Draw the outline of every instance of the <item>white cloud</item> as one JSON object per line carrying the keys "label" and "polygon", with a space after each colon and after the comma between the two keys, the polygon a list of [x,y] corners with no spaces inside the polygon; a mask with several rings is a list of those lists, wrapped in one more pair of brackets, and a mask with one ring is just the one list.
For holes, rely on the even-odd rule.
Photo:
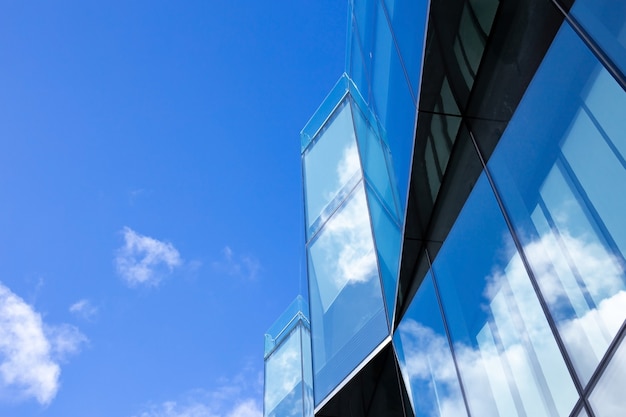
{"label": "white cloud", "polygon": [[262,389],[262,379],[254,376],[248,369],[243,373],[223,382],[223,384],[213,391],[203,390],[193,390],[176,400],[168,400],[161,403],[148,405],[139,413],[132,417],[263,417],[262,406],[260,398]]}
{"label": "white cloud", "polygon": [[98,308],[93,305],[88,299],[81,299],[73,304],[69,307],[69,311],[74,314],[84,319],[89,320],[93,319],[98,312]]}
{"label": "white cloud", "polygon": [[316,273],[326,278],[318,280],[322,304],[325,311],[329,308],[339,294],[347,285],[368,283],[377,277],[377,262],[367,205],[366,197],[363,185],[359,185],[349,200],[325,225],[310,250]]}
{"label": "white cloud", "polygon": [[260,262],[255,257],[247,255],[241,255],[235,254],[233,250],[228,246],[225,246],[221,253],[221,259],[212,263],[213,268],[230,276],[250,280],[255,280],[262,268]]}
{"label": "white cloud", "polygon": [[61,368],[59,363],[68,355],[77,353],[82,345],[87,339],[76,327],[68,325],[54,326],[46,325],[39,314],[21,298],[0,283],[0,400],[33,398],[43,405],[49,404],[55,396],[59,388]]}
{"label": "white cloud", "polygon": [[128,227],[124,227],[123,232],[125,244],[118,251],[115,260],[117,271],[129,286],[133,287],[139,285],[152,286],[156,286],[166,274],[171,273],[175,267],[181,266],[182,262],[179,252],[171,243],[162,241],[146,236],[137,233]]}
{"label": "white cloud", "polygon": [[[519,255],[515,251],[505,268],[498,268],[485,278],[484,304],[479,307],[485,324],[472,323],[471,346],[465,340],[454,343],[456,359],[460,369],[470,408],[475,415],[517,415],[516,395],[521,398],[526,415],[545,415],[543,397],[551,396],[559,414],[567,414],[578,398],[569,378],[568,373]],[[582,237],[576,239],[569,234],[561,234],[561,242],[556,242],[550,233],[524,247],[546,299],[553,309],[560,309],[565,302],[572,304],[575,312],[559,318],[557,324],[562,338],[577,370],[584,380],[588,379],[626,316],[626,293],[622,279],[624,272],[617,261],[600,246]],[[461,403],[446,337],[409,318],[399,328],[406,360],[406,374],[420,392],[413,394],[437,397],[428,415],[458,415],[444,411],[457,409]],[[573,268],[580,274],[585,289],[579,288],[580,282],[569,280]],[[580,300],[582,290],[595,302],[595,306]],[[569,259],[561,252],[567,247]],[[546,384],[550,391],[546,392],[541,384]]]}

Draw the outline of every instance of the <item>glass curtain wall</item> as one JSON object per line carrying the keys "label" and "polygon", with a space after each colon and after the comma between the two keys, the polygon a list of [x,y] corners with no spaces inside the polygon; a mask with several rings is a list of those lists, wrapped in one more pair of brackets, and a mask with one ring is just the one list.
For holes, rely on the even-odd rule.
{"label": "glass curtain wall", "polygon": [[[623,344],[626,314],[626,199],[624,193],[626,186],[626,94],[616,73],[599,61],[615,52],[608,46],[606,55],[594,54],[567,22],[563,24],[450,232],[394,334],[403,374],[413,399],[416,415],[533,416],[622,416],[626,401],[620,389],[626,381],[626,349]],[[588,16],[579,16],[578,1],[571,12],[581,19],[610,19],[603,25],[612,28],[613,40],[619,44],[624,17],[619,24],[598,12]],[[604,39],[588,25],[589,32],[602,47]],[[478,150],[482,138],[470,138]]]}

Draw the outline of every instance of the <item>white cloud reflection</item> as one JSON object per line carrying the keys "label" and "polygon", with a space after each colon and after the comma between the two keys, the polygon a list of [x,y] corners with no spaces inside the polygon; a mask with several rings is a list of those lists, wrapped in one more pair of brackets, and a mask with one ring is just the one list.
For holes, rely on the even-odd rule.
{"label": "white cloud reflection", "polygon": [[359,185],[348,202],[329,220],[320,234],[317,241],[311,246],[311,253],[314,259],[317,274],[325,278],[318,280],[323,307],[326,311],[344,287],[350,284],[365,283],[377,277],[377,263],[365,193],[362,185]]}
{"label": "white cloud reflection", "polygon": [[[519,416],[518,408],[523,406],[525,415],[548,415],[554,411],[567,416],[578,397],[540,306],[520,257],[516,252],[505,268],[496,269],[487,278],[483,295],[486,302],[481,308],[487,320],[482,327],[478,325],[469,336],[476,341],[472,346],[463,341],[454,342],[455,353],[472,413],[483,416]],[[626,294],[623,281],[623,270],[618,262],[597,243],[567,234],[560,236],[560,242],[550,233],[524,247],[551,311],[557,312],[557,326],[578,373],[587,381],[626,316]],[[449,416],[465,414],[445,336],[408,317],[399,329],[406,360],[406,372],[416,399],[423,407],[431,401],[428,416]]]}
{"label": "white cloud reflection", "polygon": [[264,403],[266,411],[268,415],[280,405],[280,410],[277,414],[284,417],[301,415],[302,411],[302,392],[300,389],[293,391],[302,381],[302,357],[299,330],[290,335],[271,355],[267,360],[265,370],[266,385]]}

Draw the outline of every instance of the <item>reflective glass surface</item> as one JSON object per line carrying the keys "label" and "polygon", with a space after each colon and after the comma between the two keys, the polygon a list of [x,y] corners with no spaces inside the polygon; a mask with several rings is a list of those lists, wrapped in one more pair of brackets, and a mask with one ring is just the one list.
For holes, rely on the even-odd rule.
{"label": "reflective glass surface", "polygon": [[[382,5],[378,1],[376,17],[375,36],[372,63],[372,79],[373,107],[385,130],[386,138],[393,160],[393,168],[400,198],[402,211],[406,202],[409,179],[410,164],[415,121],[415,101],[412,95],[394,43]],[[421,49],[420,45],[415,47]]]}
{"label": "reflective glass surface", "polygon": [[626,94],[568,26],[564,25],[549,51],[489,162],[490,169],[540,288],[582,383],[586,384],[626,316],[626,290],[624,269],[626,248],[626,200],[623,196],[626,173],[625,153],[626,149]]}
{"label": "reflective glass surface", "polygon": [[[393,177],[390,160],[391,156],[386,144],[380,136],[376,126],[372,126],[359,107],[354,104],[353,114],[361,158],[362,170],[367,182],[374,190],[377,196],[385,205],[387,209],[399,223],[398,205],[399,205],[396,193],[395,184],[392,179]],[[372,115],[370,119],[375,120]]]}
{"label": "reflective glass surface", "polygon": [[364,186],[361,181],[349,197],[325,224],[318,234],[308,245],[308,266],[315,382],[314,386],[316,405],[389,334],[383,306],[382,292],[378,272],[378,268]]}
{"label": "reflective glass surface", "polygon": [[626,73],[626,2],[619,0],[577,0],[571,9],[570,12],[599,45],[620,68],[622,73]]}
{"label": "reflective glass surface", "polygon": [[302,325],[298,325],[284,340],[276,350],[266,359],[265,368],[265,392],[264,397],[265,417],[303,417],[303,386],[301,345]]}
{"label": "reflective glass surface", "polygon": [[311,343],[310,331],[303,327],[302,334],[302,350],[303,372],[303,385],[304,417],[312,417],[314,413],[313,384],[312,366]]}
{"label": "reflective glass surface", "polygon": [[426,28],[426,18],[428,10],[428,1],[402,0],[385,0],[384,2],[387,9],[393,32],[400,51],[400,56],[406,72],[410,76],[409,81],[413,92],[413,96],[417,98],[424,40]]}
{"label": "reflective glass surface", "polygon": [[370,188],[368,191],[368,198],[371,220],[374,232],[376,251],[378,258],[379,266],[385,297],[387,312],[390,323],[392,321],[395,305],[397,282],[397,272],[400,254],[401,236],[400,226],[393,220],[391,216]]}
{"label": "reflective glass surface", "polygon": [[626,398],[624,394],[624,388],[626,385],[626,346],[623,341],[607,366],[589,398],[592,408],[596,417],[623,417],[626,409]]}
{"label": "reflective glass surface", "polygon": [[434,277],[438,285],[452,341],[456,360],[472,416],[568,416],[575,404],[578,396],[520,257],[513,242],[488,182],[483,174],[479,179],[433,264]]}
{"label": "reflective glass surface", "polygon": [[304,183],[305,189],[307,227],[309,237],[320,227],[336,207],[351,191],[361,177],[360,163],[352,118],[351,109],[346,100],[338,108],[330,120],[303,154]]}
{"label": "reflective glass surface", "polygon": [[430,273],[425,278],[398,328],[394,337],[394,341],[403,354],[400,360],[401,370],[417,416],[447,417],[467,415],[450,347],[445,332]]}

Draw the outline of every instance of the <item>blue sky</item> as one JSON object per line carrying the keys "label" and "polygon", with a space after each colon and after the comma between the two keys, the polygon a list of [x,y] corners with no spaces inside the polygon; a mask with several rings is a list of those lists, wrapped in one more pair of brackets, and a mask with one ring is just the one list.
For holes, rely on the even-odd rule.
{"label": "blue sky", "polygon": [[297,294],[303,269],[303,227],[299,132],[343,71],[347,2],[331,0],[232,1],[83,1],[29,2],[4,1],[0,5],[0,304],[0,416],[247,417],[261,415],[263,333]]}

